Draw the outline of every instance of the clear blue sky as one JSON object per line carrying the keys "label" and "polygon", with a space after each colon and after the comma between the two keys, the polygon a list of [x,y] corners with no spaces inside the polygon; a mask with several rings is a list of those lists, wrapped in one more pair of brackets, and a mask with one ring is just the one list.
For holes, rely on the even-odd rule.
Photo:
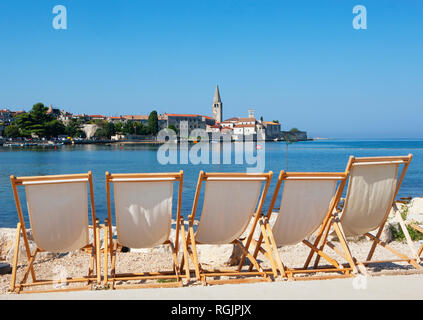
{"label": "clear blue sky", "polygon": [[[1,0],[0,8],[0,108],[29,109],[38,101],[76,113],[117,115],[124,114],[146,114],[155,108],[158,112],[210,114],[215,85],[219,84],[224,105],[224,118],[247,115],[248,108],[255,108],[257,117],[263,116],[265,120],[279,119],[285,129],[297,127],[308,131],[311,136],[341,137],[416,137],[423,138],[423,0],[343,1],[221,0],[122,1],[42,0],[37,1]],[[54,30],[52,8],[59,3],[67,8],[68,30]],[[357,3],[367,7],[367,30],[354,30],[352,9]]]}

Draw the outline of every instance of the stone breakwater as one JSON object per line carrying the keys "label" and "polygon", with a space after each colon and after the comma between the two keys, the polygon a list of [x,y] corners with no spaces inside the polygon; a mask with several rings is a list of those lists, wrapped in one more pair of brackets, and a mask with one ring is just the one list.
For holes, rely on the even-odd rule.
{"label": "stone breakwater", "polygon": [[[211,264],[226,265],[235,265],[239,262],[239,258],[241,253],[238,247],[233,245],[201,245],[197,247],[200,261],[206,261]],[[0,262],[6,262],[11,264],[13,259],[16,232],[16,228],[0,228]],[[405,222],[423,225],[423,198],[414,198],[407,204],[397,203],[398,210],[406,217]],[[393,210],[392,210],[381,237],[382,241],[389,242],[393,241],[391,226],[398,227],[398,223]],[[130,249],[130,252],[148,254],[161,254],[170,253],[168,245],[162,245],[154,248],[138,249]],[[41,252],[38,257],[48,259],[62,257],[64,254],[60,254],[45,252]],[[36,247],[31,230],[27,229],[27,234],[29,241],[29,245],[33,253]],[[25,251],[23,242],[21,236],[19,257],[25,257]],[[169,238],[174,242],[176,234],[174,221]],[[363,241],[370,242],[369,238],[362,237],[358,238],[353,238],[348,240],[356,242]],[[104,240],[104,235],[102,231],[100,233],[100,245],[103,246]],[[260,233],[258,225],[255,231],[255,239]],[[270,224],[274,223],[276,215],[273,215]],[[92,230],[90,230],[90,242],[93,239]],[[116,228],[113,226],[113,232],[116,237]],[[313,234],[309,240],[313,240],[314,236]],[[71,252],[66,255],[76,254]],[[182,243],[182,237],[178,240]],[[180,245],[180,250],[182,253],[182,248]],[[187,230],[187,225],[184,226]],[[248,226],[247,230],[251,229]]]}

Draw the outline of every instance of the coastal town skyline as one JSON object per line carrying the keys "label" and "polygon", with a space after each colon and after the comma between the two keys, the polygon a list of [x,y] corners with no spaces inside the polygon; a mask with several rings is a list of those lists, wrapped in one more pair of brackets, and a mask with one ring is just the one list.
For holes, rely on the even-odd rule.
{"label": "coastal town skyline", "polygon": [[[385,6],[381,0],[363,3],[367,9],[367,30],[355,30],[352,24],[356,1],[294,2],[270,1],[260,5],[255,1],[189,1],[177,4],[173,1],[124,3],[64,1],[67,11],[67,30],[55,30],[52,26],[54,1],[35,2],[18,0],[1,8],[0,21],[8,21],[0,30],[2,41],[0,60],[6,62],[2,64],[0,82],[0,108],[29,107],[39,101],[56,106],[64,106],[74,114],[82,113],[119,115],[123,109],[128,114],[145,114],[154,108],[160,113],[168,112],[196,114],[198,109],[208,108],[214,86],[219,82],[226,105],[236,115],[244,114],[249,107],[265,119],[279,118],[286,126],[304,128],[312,136],[330,137],[405,138],[422,138],[419,120],[422,115],[423,46],[419,38],[423,28],[423,4],[419,1],[408,1],[406,5]],[[408,117],[406,121],[399,121],[395,115],[399,110]]]}
{"label": "coastal town skyline", "polygon": [[79,138],[89,139],[134,140],[144,139],[152,136],[156,137],[159,131],[165,129],[172,129],[177,136],[189,135],[197,129],[203,130],[210,138],[214,135],[216,140],[218,134],[230,140],[242,140],[249,137],[255,140],[279,141],[283,140],[302,141],[307,140],[307,133],[294,128],[289,131],[283,131],[281,123],[277,120],[265,121],[262,116],[257,120],[254,109],[248,109],[248,117],[240,115],[223,120],[223,104],[218,85],[216,85],[214,96],[211,105],[211,116],[203,114],[169,113],[158,114],[156,110],[152,110],[148,115],[125,115],[113,116],[102,114],[74,114],[63,108],[55,108],[51,105],[46,106],[42,103],[35,104],[30,111],[20,110],[0,109],[0,135],[9,138],[29,137],[36,138],[52,138],[67,135],[66,139]]}

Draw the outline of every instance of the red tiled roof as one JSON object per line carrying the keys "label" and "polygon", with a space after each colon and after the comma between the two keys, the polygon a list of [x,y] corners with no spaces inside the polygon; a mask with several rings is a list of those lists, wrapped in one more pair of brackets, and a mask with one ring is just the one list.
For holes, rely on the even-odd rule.
{"label": "red tiled roof", "polygon": [[238,122],[254,122],[257,120],[254,118],[239,118]]}
{"label": "red tiled roof", "polygon": [[229,131],[233,130],[231,127],[222,127],[221,131],[227,130],[231,130]]}
{"label": "red tiled roof", "polygon": [[222,121],[225,122],[230,122],[237,121],[240,119],[236,117],[232,117],[234,118],[229,118],[229,119]]}
{"label": "red tiled roof", "polygon": [[126,119],[129,120],[148,120],[148,116],[144,115],[126,115],[122,117]]}
{"label": "red tiled roof", "polygon": [[107,118],[105,116],[101,115],[88,115],[89,118]]}
{"label": "red tiled roof", "polygon": [[169,116],[172,117],[198,117],[201,115],[191,114],[164,114],[167,115],[169,118]]}
{"label": "red tiled roof", "polygon": [[251,127],[255,127],[255,125],[253,124],[240,124],[242,125],[238,125],[234,126],[234,128],[238,128]]}
{"label": "red tiled roof", "polygon": [[271,121],[263,121],[263,124],[275,125],[279,125],[281,124]]}

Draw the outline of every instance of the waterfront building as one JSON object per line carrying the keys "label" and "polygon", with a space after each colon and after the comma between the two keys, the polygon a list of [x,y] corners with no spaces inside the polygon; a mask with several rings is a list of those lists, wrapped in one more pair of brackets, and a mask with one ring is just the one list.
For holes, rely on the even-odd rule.
{"label": "waterfront building", "polygon": [[265,134],[267,139],[276,139],[281,137],[281,126],[279,123],[271,121],[263,121],[262,123],[265,129]]}
{"label": "waterfront building", "polygon": [[171,126],[172,125],[175,127],[180,131],[181,127],[181,122],[186,122],[187,126],[188,132],[190,132],[195,129],[206,129],[206,123],[207,122],[203,121],[203,116],[194,114],[166,114],[165,112],[164,116],[167,120],[167,127]]}
{"label": "waterfront building", "polygon": [[87,116],[89,121],[100,120],[104,121],[105,120],[108,118],[103,115],[89,115]]}
{"label": "waterfront building", "polygon": [[14,118],[13,117],[13,112],[8,109],[0,109],[0,122],[4,124],[5,126],[8,125],[13,122]]}

